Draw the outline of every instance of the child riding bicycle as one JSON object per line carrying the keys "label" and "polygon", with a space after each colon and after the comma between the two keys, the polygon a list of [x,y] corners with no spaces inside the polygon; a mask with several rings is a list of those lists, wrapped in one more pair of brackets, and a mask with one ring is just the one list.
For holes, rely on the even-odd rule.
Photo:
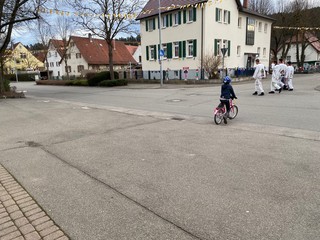
{"label": "child riding bicycle", "polygon": [[231,85],[231,79],[229,76],[225,76],[227,77],[224,77],[223,83],[221,86],[221,91],[220,100],[221,104],[225,105],[226,107],[226,113],[224,117],[224,123],[227,124],[227,118],[229,118],[230,106],[230,99],[237,99],[237,98],[232,86]]}

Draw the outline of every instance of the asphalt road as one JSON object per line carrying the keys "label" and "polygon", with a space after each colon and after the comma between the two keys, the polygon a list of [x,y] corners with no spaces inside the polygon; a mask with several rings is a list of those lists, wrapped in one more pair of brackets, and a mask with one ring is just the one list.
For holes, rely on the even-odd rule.
{"label": "asphalt road", "polygon": [[[184,87],[167,86],[163,88],[153,85],[106,89],[99,88],[38,86],[31,83],[17,83],[17,87],[28,91],[26,99],[0,99],[0,161],[66,233],[73,239],[89,240],[130,239],[202,239],[223,240],[230,239],[253,240],[260,239],[311,240],[320,239],[320,143],[320,92],[314,89],[320,84],[319,75],[296,75],[294,91],[260,97],[251,95],[253,88],[252,81],[233,85],[238,96],[239,116],[225,125],[216,126],[212,120],[212,109],[218,104],[219,86]],[[269,81],[265,80],[264,87],[268,93]]]}

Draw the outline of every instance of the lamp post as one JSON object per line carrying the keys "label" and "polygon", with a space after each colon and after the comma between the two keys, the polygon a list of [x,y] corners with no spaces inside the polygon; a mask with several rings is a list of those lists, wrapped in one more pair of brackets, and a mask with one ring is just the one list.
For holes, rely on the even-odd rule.
{"label": "lamp post", "polygon": [[225,54],[227,53],[228,49],[229,48],[221,48],[222,56],[223,54],[222,63],[222,72],[221,77],[223,80],[224,66],[224,62]]}
{"label": "lamp post", "polygon": [[160,84],[162,88],[163,85],[163,78],[162,63],[161,58],[162,50],[161,52],[162,47],[161,32],[161,9],[160,0],[158,0],[159,9],[158,11],[159,27],[159,52],[158,52],[160,68]]}

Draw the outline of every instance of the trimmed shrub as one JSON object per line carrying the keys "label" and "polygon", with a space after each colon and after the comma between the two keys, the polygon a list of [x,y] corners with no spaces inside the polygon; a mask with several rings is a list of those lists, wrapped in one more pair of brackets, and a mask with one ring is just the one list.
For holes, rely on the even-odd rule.
{"label": "trimmed shrub", "polygon": [[10,80],[4,79],[4,91],[6,92],[10,91]]}
{"label": "trimmed shrub", "polygon": [[[110,72],[108,71],[103,71],[105,72],[96,73],[92,78],[88,79],[88,85],[91,86],[99,86],[99,83],[105,80],[110,80]],[[115,79],[118,79],[119,77],[119,76],[118,72],[114,72]]]}
{"label": "trimmed shrub", "polygon": [[124,79],[119,79],[121,80],[105,80],[100,82],[99,85],[99,86],[104,87],[122,86],[128,85],[128,81]]}
{"label": "trimmed shrub", "polygon": [[70,86],[88,86],[88,81],[86,79],[83,79],[79,80],[75,80],[67,81],[65,85]]}
{"label": "trimmed shrub", "polygon": [[97,73],[95,72],[88,72],[85,76],[85,77],[87,80],[91,80],[92,78],[96,76]]}

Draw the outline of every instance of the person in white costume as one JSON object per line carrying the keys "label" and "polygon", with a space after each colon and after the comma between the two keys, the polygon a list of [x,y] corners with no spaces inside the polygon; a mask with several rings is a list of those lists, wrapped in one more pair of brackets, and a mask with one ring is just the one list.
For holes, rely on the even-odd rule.
{"label": "person in white costume", "polygon": [[264,66],[260,61],[259,59],[256,59],[256,63],[257,65],[254,74],[253,73],[253,77],[255,80],[255,93],[254,91],[253,95],[257,95],[262,96],[264,95],[264,92],[261,80],[264,78],[265,78],[265,70]]}
{"label": "person in white costume", "polygon": [[279,68],[280,78],[280,82],[282,82],[284,86],[283,85],[283,89],[287,89],[287,81],[286,76],[287,66],[284,62],[283,59],[280,58],[279,61]]}
{"label": "person in white costume", "polygon": [[288,90],[291,91],[293,91],[293,83],[294,67],[290,64],[292,64],[289,60],[287,64],[288,66],[287,65],[286,77],[288,86]]}
{"label": "person in white costume", "polygon": [[271,91],[270,90],[269,94],[274,94],[276,89],[278,91],[279,91],[280,94],[282,89],[283,84],[280,80],[280,75],[279,68],[280,68],[278,64],[277,66],[277,61],[274,61],[271,66],[272,67],[272,71],[271,86],[270,85]]}

